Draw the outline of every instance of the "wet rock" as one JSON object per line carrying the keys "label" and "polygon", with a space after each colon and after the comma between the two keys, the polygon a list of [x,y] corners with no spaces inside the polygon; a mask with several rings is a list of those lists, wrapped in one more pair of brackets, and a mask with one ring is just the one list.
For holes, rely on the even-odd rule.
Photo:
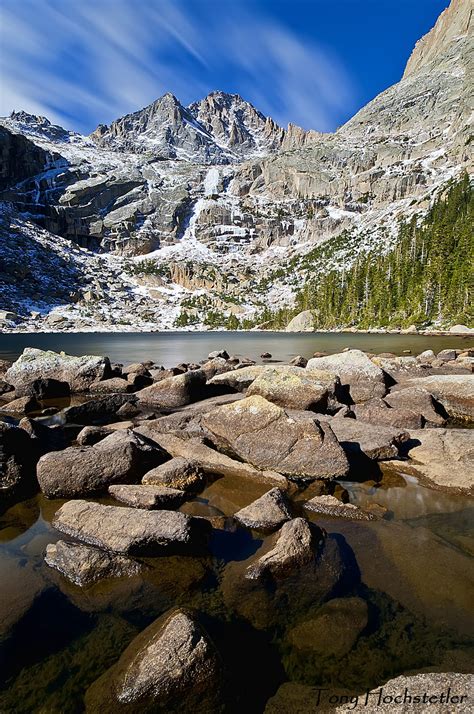
{"label": "wet rock", "polygon": [[406,445],[410,458],[415,462],[408,465],[431,483],[443,488],[451,488],[469,492],[474,489],[474,444],[473,431],[469,429],[443,429],[434,428],[426,430],[414,430],[410,432],[411,439]]}
{"label": "wet rock", "polygon": [[180,457],[176,457],[147,472],[142,479],[142,483],[148,485],[152,485],[181,490],[185,492],[195,492],[201,490],[205,483],[205,472],[197,462]]}
{"label": "wet rock", "polygon": [[116,483],[136,483],[146,471],[150,461],[158,462],[164,458],[161,450],[143,443],[134,433],[117,431],[93,446],[76,448],[71,447],[59,452],[52,452],[43,456],[38,463],[37,470],[38,482],[43,493],[50,498],[67,498],[95,494],[105,491],[109,485]]}
{"label": "wet rock", "polygon": [[20,396],[29,392],[32,383],[39,379],[53,379],[68,384],[72,392],[87,391],[93,382],[106,378],[110,372],[110,363],[108,358],[87,355],[80,357],[69,356],[63,353],[59,354],[51,351],[44,351],[34,348],[26,348],[23,353],[10,368],[6,374],[6,380],[15,387],[16,393]]}
{"label": "wet rock", "polygon": [[40,411],[41,407],[35,397],[31,396],[25,396],[10,401],[5,405],[1,407],[1,411],[13,414],[26,414]]}
{"label": "wet rock", "polygon": [[424,421],[421,415],[410,409],[399,407],[388,407],[384,400],[370,400],[361,404],[357,404],[353,406],[352,410],[357,420],[371,423],[375,425],[383,425],[405,429],[418,429],[422,428]]}
{"label": "wet rock", "polygon": [[262,470],[255,468],[249,464],[238,461],[209,447],[196,439],[183,439],[173,434],[161,434],[145,426],[135,429],[135,432],[145,435],[152,439],[173,457],[180,457],[198,463],[205,473],[221,476],[235,476],[254,479],[258,481],[271,483],[285,488],[287,484],[286,478],[277,472],[269,470]]}
{"label": "wet rock", "polygon": [[139,710],[145,713],[183,711],[204,714],[220,711],[221,664],[217,650],[207,634],[191,612],[176,608],[161,617],[137,636],[125,650],[116,664],[91,686],[85,695],[86,713],[123,711],[130,712]]}
{"label": "wet rock", "polygon": [[89,425],[99,423],[116,420],[116,416],[119,408],[128,403],[133,404],[137,404],[137,399],[136,395],[128,394],[111,394],[97,399],[91,400],[79,405],[68,407],[62,412],[66,423]]}
{"label": "wet rock", "polygon": [[247,391],[247,396],[259,395],[277,405],[292,409],[312,410],[318,412],[324,412],[328,405],[328,397],[335,399],[336,385],[340,380],[331,372],[314,370],[310,372],[300,367],[289,367],[267,368],[252,382]]}
{"label": "wet rock", "polygon": [[150,510],[155,509],[177,508],[186,500],[186,495],[183,491],[163,486],[151,485],[113,485],[109,487],[108,492],[116,499],[134,508],[141,508]]}
{"label": "wet rock", "polygon": [[178,512],[164,510],[156,511],[138,510],[134,508],[107,506],[82,500],[75,500],[66,502],[57,512],[52,523],[56,529],[87,544],[111,551],[124,554],[153,556],[161,554],[165,551],[182,552],[200,549],[205,543],[210,532],[210,526],[206,521],[194,518]]}
{"label": "wet rock", "polygon": [[349,389],[351,399],[355,403],[363,402],[376,397],[382,397],[386,394],[387,390],[383,371],[373,363],[365,353],[359,350],[351,349],[343,353],[310,359],[307,365],[306,370],[327,370],[339,376],[342,385]]}
{"label": "wet rock", "polygon": [[426,426],[443,426],[446,420],[437,410],[436,403],[432,395],[425,389],[417,387],[407,387],[392,392],[383,399],[391,407],[397,409],[407,409],[422,416]]}
{"label": "wet rock", "polygon": [[[428,710],[432,714],[444,714],[448,711],[457,714],[471,714],[474,694],[473,675],[448,672],[444,673],[431,672],[417,674],[408,676],[404,675],[394,678],[372,690],[368,695],[368,714],[373,714],[380,711],[392,714],[410,714],[417,705],[413,703],[414,697],[418,697],[421,703],[420,710]],[[403,700],[405,692],[412,698],[411,702],[407,699],[406,704]],[[336,711],[347,711],[347,706],[339,706]],[[430,698],[436,696],[436,701]],[[402,694],[402,702],[399,701]]]}
{"label": "wet rock", "polygon": [[352,649],[362,631],[366,628],[368,621],[368,609],[365,601],[357,597],[332,599],[321,607],[313,618],[304,621],[288,632],[288,642],[299,651],[316,653],[322,657],[342,657]]}
{"label": "wet rock", "polygon": [[234,514],[234,518],[243,525],[253,529],[264,531],[271,531],[279,527],[285,522],[292,518],[290,505],[283,491],[278,488],[274,488],[269,491],[249,505],[238,511]]}
{"label": "wet rock", "polygon": [[347,475],[348,464],[344,453],[328,424],[321,424],[309,414],[303,412],[297,417],[290,416],[283,409],[256,395],[216,409],[204,416],[202,422],[204,426],[213,436],[219,445],[223,445],[240,458],[258,468],[276,470],[285,475],[296,477],[331,478]]}
{"label": "wet rock", "polygon": [[355,505],[350,503],[343,503],[338,499],[331,495],[320,495],[312,498],[304,503],[304,508],[312,512],[327,516],[357,520],[376,520],[375,514],[365,512]]}
{"label": "wet rock", "polygon": [[35,467],[39,454],[31,440],[30,436],[24,429],[0,421],[0,507],[10,501],[28,497],[37,491],[38,487],[35,475]]}
{"label": "wet rock", "polygon": [[156,409],[176,408],[204,398],[206,395],[206,374],[201,370],[197,369],[189,372],[162,380],[144,389],[137,393],[139,404]]}
{"label": "wet rock", "polygon": [[244,561],[230,563],[226,566],[222,585],[223,595],[227,606],[249,621],[258,629],[263,629],[292,618],[294,614],[324,601],[337,586],[343,588],[347,578],[357,577],[356,568],[349,552],[344,550],[338,537],[328,535],[316,526],[307,522],[304,518],[296,518],[285,523],[280,530],[266,540],[256,554]]}
{"label": "wet rock", "polygon": [[238,369],[234,369],[225,373],[217,375],[210,380],[209,384],[216,386],[224,386],[236,391],[245,391],[250,385],[267,367],[263,365],[256,365],[252,364]]}
{"label": "wet rock", "polygon": [[127,393],[132,391],[133,385],[126,380],[119,377],[116,377],[93,383],[89,388],[89,392],[93,394],[104,394]]}
{"label": "wet rock", "polygon": [[347,418],[331,418],[326,416],[321,418],[327,419],[338,441],[351,459],[360,455],[376,460],[392,459],[398,456],[401,445],[409,439],[409,434],[405,430],[387,426],[381,426]]}
{"label": "wet rock", "polygon": [[410,379],[407,386],[413,386],[425,389],[434,396],[436,400],[440,402],[446,410],[449,415],[456,418],[474,420],[474,375],[469,375],[436,375],[425,377],[418,379]]}
{"label": "wet rock", "polygon": [[81,587],[87,587],[100,580],[108,578],[115,578],[138,575],[145,568],[142,564],[127,557],[118,555],[97,548],[75,543],[71,543],[60,540],[53,544],[49,544],[46,549],[45,560],[48,566],[57,570],[71,582]]}

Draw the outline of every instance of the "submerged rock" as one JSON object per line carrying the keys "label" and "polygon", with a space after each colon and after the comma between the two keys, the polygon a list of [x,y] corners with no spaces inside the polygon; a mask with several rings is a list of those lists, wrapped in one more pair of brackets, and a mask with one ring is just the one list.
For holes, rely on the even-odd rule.
{"label": "submerged rock", "polygon": [[87,544],[118,553],[154,556],[160,554],[165,550],[172,551],[197,550],[204,545],[211,529],[207,521],[190,517],[182,513],[164,510],[153,512],[124,507],[107,506],[82,500],[66,502],[55,514],[52,524],[56,529]]}
{"label": "submerged rock", "polygon": [[81,587],[87,587],[102,579],[137,575],[144,569],[143,565],[127,557],[115,554],[96,548],[80,544],[67,542],[60,540],[53,544],[49,544],[46,549],[45,562],[52,568],[57,570],[73,583]]}
{"label": "submerged rock", "polygon": [[349,389],[351,400],[356,403],[363,402],[376,397],[382,397],[386,394],[387,390],[383,371],[373,363],[365,353],[359,350],[352,349],[345,352],[324,357],[313,358],[308,361],[306,370],[327,370],[338,375],[342,385]]}
{"label": "submerged rock", "polygon": [[141,508],[150,510],[155,509],[177,508],[183,503],[186,498],[184,491],[157,485],[113,485],[108,488],[109,493],[116,499],[134,508]]}
{"label": "submerged rock", "polygon": [[375,514],[365,512],[355,505],[348,503],[343,503],[335,497],[331,495],[322,495],[313,498],[305,502],[304,508],[312,512],[328,516],[358,520],[376,520]]}
{"label": "submerged rock", "polygon": [[124,651],[117,663],[93,684],[85,694],[86,712],[92,714],[97,712],[112,713],[119,711],[132,712],[138,710],[145,713],[182,711],[203,714],[220,711],[221,664],[217,650],[208,635],[191,612],[177,609],[165,614],[139,634]]}
{"label": "submerged rock", "polygon": [[18,396],[29,393],[32,383],[39,379],[52,379],[69,384],[71,392],[78,392],[87,391],[94,382],[106,378],[110,373],[110,363],[108,358],[87,355],[78,357],[32,348],[25,348],[24,352],[9,369],[6,374],[6,381],[14,386]]}
{"label": "submerged rock", "polygon": [[321,424],[310,414],[303,413],[293,416],[274,404],[259,396],[252,396],[237,402],[217,408],[203,417],[202,423],[219,445],[231,450],[238,457],[261,469],[274,469],[285,475],[296,477],[333,478],[346,475],[348,471],[348,463],[345,455],[330,427],[325,424]]}
{"label": "submerged rock", "polygon": [[263,531],[270,531],[277,528],[292,518],[290,505],[283,491],[278,488],[274,488],[269,491],[253,502],[249,505],[241,509],[234,514],[234,518],[240,523],[250,528]]}

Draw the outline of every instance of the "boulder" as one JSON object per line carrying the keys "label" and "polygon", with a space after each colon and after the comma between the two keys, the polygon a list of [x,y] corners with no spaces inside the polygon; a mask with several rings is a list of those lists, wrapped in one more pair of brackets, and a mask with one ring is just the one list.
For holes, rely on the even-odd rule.
{"label": "boulder", "polygon": [[201,369],[205,374],[207,380],[209,380],[216,375],[228,372],[231,367],[228,361],[221,357],[215,357],[214,359],[206,361],[202,364]]}
{"label": "boulder", "polygon": [[208,360],[212,360],[218,358],[225,359],[223,360],[227,360],[229,359],[229,355],[227,351],[224,349],[220,349],[222,350],[217,350],[213,351],[208,354]]}
{"label": "boulder", "polygon": [[395,458],[399,455],[400,446],[409,439],[409,434],[405,430],[393,427],[376,425],[348,418],[332,418],[325,416],[324,419],[329,421],[331,428],[340,444],[351,460],[355,459],[360,456],[376,460],[383,460]]}
{"label": "boulder", "polygon": [[202,468],[197,462],[181,457],[176,457],[147,472],[142,479],[143,484],[160,487],[165,487],[171,489],[177,489],[186,492],[193,492],[201,490],[204,486],[205,482],[205,474]]}
{"label": "boulder", "polygon": [[86,713],[102,712],[106,714],[114,714],[118,711],[138,711],[149,714],[179,711],[203,714],[220,711],[221,664],[217,650],[208,635],[191,612],[175,608],[161,617],[140,633],[125,650],[116,664],[99,678],[88,690],[85,697]]}
{"label": "boulder", "polygon": [[457,354],[459,352],[454,349],[444,349],[439,352],[436,356],[437,359],[443,362],[447,362],[456,360]]}
{"label": "boulder", "polygon": [[470,420],[474,419],[474,375],[466,374],[460,375],[434,375],[416,379],[409,379],[406,385],[425,389],[434,396],[435,399],[441,403],[449,415],[455,418]]}
{"label": "boulder", "polygon": [[382,397],[386,394],[387,390],[383,371],[371,361],[363,351],[351,349],[345,352],[324,357],[313,358],[309,360],[306,368],[308,371],[315,370],[326,370],[339,376],[342,385],[349,390],[351,400],[355,403],[364,402],[375,397]]}
{"label": "boulder", "polygon": [[28,394],[32,383],[39,379],[52,379],[69,384],[71,392],[78,392],[87,391],[94,382],[108,377],[110,372],[110,363],[108,358],[87,355],[80,357],[70,356],[63,353],[59,354],[51,351],[45,351],[34,348],[26,348],[23,353],[9,369],[6,374],[6,381],[14,386],[18,396]]}
{"label": "boulder", "polygon": [[70,581],[80,587],[87,587],[102,579],[137,575],[145,569],[143,565],[125,556],[115,554],[93,547],[81,544],[67,542],[60,540],[53,544],[49,544],[46,549],[45,561],[48,566],[57,570]]}
{"label": "boulder", "polygon": [[464,325],[454,325],[448,330],[452,334],[464,334],[473,335],[474,333],[474,328],[470,328]]}
{"label": "boulder", "polygon": [[[432,714],[446,714],[450,711],[454,714],[470,714],[472,710],[472,703],[474,696],[473,676],[469,674],[428,672],[408,676],[404,675],[392,679],[368,693],[368,708],[364,710],[369,714],[377,712],[388,712],[392,714],[411,714],[417,707],[420,711],[428,711]],[[347,705],[340,705],[335,711],[347,712]],[[405,693],[412,699],[405,702]],[[418,697],[419,706],[417,706],[415,697]]]}
{"label": "boulder", "polygon": [[40,405],[34,396],[25,396],[9,401],[7,404],[0,407],[1,411],[12,414],[19,415],[36,412],[42,410]]}
{"label": "boulder", "polygon": [[76,438],[77,443],[81,446],[91,446],[96,444],[108,436],[113,432],[106,426],[85,426],[78,434]]}
{"label": "boulder", "polygon": [[425,389],[415,386],[400,389],[392,392],[383,399],[391,408],[398,409],[408,410],[422,416],[426,426],[443,426],[446,420],[439,412],[435,401],[432,395]]}
{"label": "boulder", "polygon": [[411,439],[406,445],[409,450],[410,459],[416,462],[408,464],[426,480],[430,483],[442,488],[456,489],[468,492],[474,490],[474,432],[470,429],[451,429],[434,428],[426,430],[415,430],[410,432]]}
{"label": "boulder", "polygon": [[311,619],[305,620],[289,631],[287,638],[289,643],[298,650],[304,653],[314,653],[323,658],[330,657],[343,657],[352,649],[361,633],[366,627],[368,623],[368,610],[367,603],[359,597],[350,597],[348,598],[335,598],[324,604]]}
{"label": "boulder", "polygon": [[134,508],[109,506],[82,500],[73,500],[65,503],[56,513],[52,523],[54,528],[84,543],[117,553],[132,555],[156,556],[166,552],[184,552],[202,548],[206,541],[211,529],[206,520],[191,517],[179,512],[163,510],[157,511],[138,510]]}
{"label": "boulder", "polygon": [[263,365],[251,365],[237,369],[234,369],[215,376],[208,382],[211,385],[222,387],[227,387],[233,390],[241,392],[246,390],[255,379],[264,371],[269,368]]}
{"label": "boulder", "polygon": [[114,377],[105,380],[96,382],[91,385],[88,391],[93,394],[103,394],[126,393],[133,391],[133,385],[126,380],[119,377]]}
{"label": "boulder", "polygon": [[315,330],[315,324],[314,313],[310,310],[306,310],[301,312],[297,315],[291,319],[286,328],[286,332],[303,332],[307,331],[311,332]]}
{"label": "boulder", "polygon": [[308,360],[304,357],[300,355],[297,355],[291,359],[289,363],[291,366],[295,366],[305,368],[307,365]]}
{"label": "boulder", "polygon": [[209,447],[197,439],[185,439],[173,434],[165,434],[157,433],[145,425],[137,428],[135,432],[149,437],[173,457],[180,457],[197,463],[203,471],[209,474],[220,476],[234,476],[253,479],[263,482],[268,482],[286,488],[287,484],[286,478],[279,473],[274,471],[255,468],[249,464],[238,461]]}
{"label": "boulder", "polygon": [[109,494],[118,500],[134,508],[142,508],[147,510],[168,508],[172,509],[177,508],[183,503],[186,498],[184,491],[179,490],[163,486],[151,485],[111,485],[108,490]]}
{"label": "boulder", "polygon": [[43,493],[50,498],[71,498],[105,492],[109,485],[116,483],[136,483],[146,471],[151,462],[163,460],[163,453],[157,448],[150,446],[134,434],[127,431],[118,431],[111,434],[93,446],[85,447],[70,447],[62,451],[47,453],[38,461],[37,472],[38,482]]}
{"label": "boulder", "polygon": [[176,408],[204,398],[206,395],[206,375],[202,370],[197,369],[182,374],[159,381],[150,386],[143,389],[137,393],[139,404],[155,409],[163,409]]}
{"label": "boulder", "polygon": [[272,531],[279,527],[285,522],[292,518],[291,509],[290,505],[283,491],[278,488],[273,488],[249,505],[241,509],[234,514],[234,518],[241,524],[250,528],[262,531]]}
{"label": "boulder", "polygon": [[351,520],[375,520],[376,516],[371,513],[367,513],[354,504],[348,503],[343,503],[338,499],[331,495],[320,495],[312,498],[304,503],[304,508],[312,512],[327,516],[350,519]]}
{"label": "boulder", "polygon": [[91,400],[78,405],[70,406],[63,410],[62,414],[65,422],[67,423],[88,425],[93,424],[116,420],[118,410],[126,404],[136,404],[137,400],[136,395],[122,394],[111,394],[106,396]]}
{"label": "boulder", "polygon": [[292,477],[323,478],[334,478],[346,475],[348,471],[348,463],[344,453],[328,424],[320,424],[312,415],[302,412],[294,418],[281,408],[260,396],[255,395],[215,409],[203,417],[202,423],[218,444],[229,450],[239,458],[260,469],[271,469]]}
{"label": "boulder", "polygon": [[338,377],[326,371],[313,371],[309,372],[304,368],[287,366],[275,368],[267,368],[250,384],[246,396],[259,395],[271,402],[280,406],[292,409],[312,410],[318,412],[323,412],[328,408],[328,398],[335,399],[336,388],[339,381]]}
{"label": "boulder", "polygon": [[70,387],[68,383],[64,381],[60,381],[56,379],[48,378],[38,378],[25,387],[25,392],[28,392],[27,396],[33,396],[40,400],[69,397],[70,393]]}
{"label": "boulder", "polygon": [[423,427],[424,421],[421,415],[413,410],[401,407],[389,407],[385,401],[381,399],[374,399],[363,403],[354,405],[352,410],[357,420],[371,423],[377,425],[383,425],[405,429],[419,429]]}

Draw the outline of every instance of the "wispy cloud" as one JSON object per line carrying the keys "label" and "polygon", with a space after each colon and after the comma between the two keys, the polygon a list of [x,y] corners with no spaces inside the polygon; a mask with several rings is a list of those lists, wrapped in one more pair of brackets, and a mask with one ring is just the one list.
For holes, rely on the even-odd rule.
{"label": "wispy cloud", "polygon": [[291,121],[307,128],[331,130],[342,110],[354,103],[353,90],[346,70],[331,52],[300,36],[256,4],[240,0],[221,4],[207,0],[23,0],[2,0],[0,7],[0,115],[18,108],[42,114],[70,128],[90,132],[98,122],[106,122],[149,103],[166,91],[172,91],[186,104],[214,89],[236,90],[281,124]]}

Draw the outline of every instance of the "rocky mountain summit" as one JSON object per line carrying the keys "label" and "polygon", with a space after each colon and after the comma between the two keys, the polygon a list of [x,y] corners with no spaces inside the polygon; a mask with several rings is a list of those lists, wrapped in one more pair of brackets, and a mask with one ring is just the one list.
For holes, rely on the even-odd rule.
{"label": "rocky mountain summit", "polygon": [[[215,92],[185,107],[169,92],[143,109],[99,127],[87,138],[19,110],[0,122],[0,199],[4,207],[0,240],[9,265],[0,259],[0,308],[18,314],[18,322],[27,329],[50,329],[47,316],[53,311],[62,329],[114,329],[163,329],[169,327],[231,327],[255,325],[268,310],[294,306],[296,293],[315,273],[346,269],[369,250],[388,251],[396,244],[400,220],[420,219],[449,183],[472,171],[469,120],[471,7],[469,0],[454,0],[429,33],[417,43],[400,82],[379,95],[332,135],[290,126],[285,130],[237,95]],[[28,236],[40,254],[48,242],[60,261],[78,258],[77,277],[70,285],[71,297],[51,302],[48,292],[11,279],[25,259],[19,235]],[[27,253],[28,271],[34,272],[34,248]],[[96,274],[95,280],[84,275],[87,262]],[[112,268],[114,278],[99,284]],[[94,299],[84,299],[96,283]]]}

